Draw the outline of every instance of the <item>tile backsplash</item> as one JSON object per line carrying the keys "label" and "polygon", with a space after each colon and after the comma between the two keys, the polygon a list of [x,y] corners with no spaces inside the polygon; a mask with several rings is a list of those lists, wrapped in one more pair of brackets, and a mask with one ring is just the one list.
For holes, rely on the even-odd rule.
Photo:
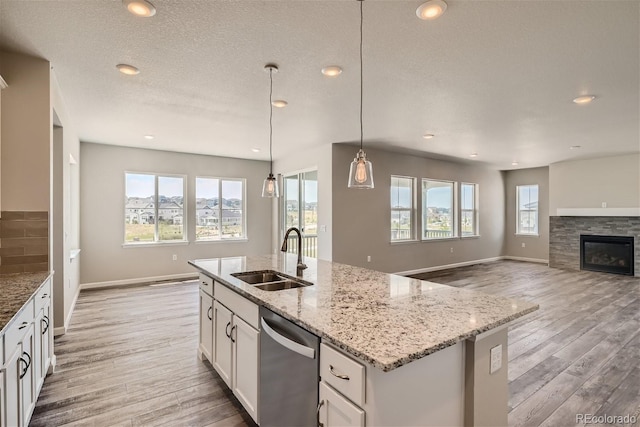
{"label": "tile backsplash", "polygon": [[2,211],[0,219],[0,273],[15,273],[45,271],[49,270],[48,262],[49,256],[49,243],[48,239],[49,231],[49,213],[45,211]]}

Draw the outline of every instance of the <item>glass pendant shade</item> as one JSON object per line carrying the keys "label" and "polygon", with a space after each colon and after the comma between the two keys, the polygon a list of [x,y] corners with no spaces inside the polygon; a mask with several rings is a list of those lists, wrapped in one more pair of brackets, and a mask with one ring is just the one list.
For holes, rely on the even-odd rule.
{"label": "glass pendant shade", "polygon": [[360,149],[350,166],[348,188],[367,189],[373,189],[374,187],[372,168],[372,163],[366,159],[366,155],[362,149]]}
{"label": "glass pendant shade", "polygon": [[271,172],[264,181],[262,193],[262,197],[278,198],[279,196],[278,182]]}

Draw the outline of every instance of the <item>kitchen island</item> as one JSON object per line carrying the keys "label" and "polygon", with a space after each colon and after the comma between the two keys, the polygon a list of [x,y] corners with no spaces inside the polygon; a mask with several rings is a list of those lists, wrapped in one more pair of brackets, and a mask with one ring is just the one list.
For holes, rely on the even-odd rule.
{"label": "kitchen island", "polygon": [[[302,279],[314,285],[277,291],[263,291],[235,277],[239,272],[272,270],[296,277],[296,254],[273,255],[206,259],[190,261],[199,271],[219,284],[259,306],[263,306],[320,337],[323,343],[362,363],[367,373],[365,396],[359,404],[366,412],[366,426],[420,421],[423,425],[443,423],[462,425],[506,424],[507,402],[506,362],[507,358],[506,324],[539,308],[531,303],[331,262],[305,258],[308,268],[302,271]],[[392,407],[402,411],[402,404],[423,407],[414,413],[394,421],[388,413]],[[501,368],[489,370],[490,349],[495,361],[502,359]],[[387,394],[385,400],[394,399],[392,403],[385,403],[375,382],[383,384]],[[425,419],[423,415],[449,412]],[[404,380],[407,384],[391,384]]]}

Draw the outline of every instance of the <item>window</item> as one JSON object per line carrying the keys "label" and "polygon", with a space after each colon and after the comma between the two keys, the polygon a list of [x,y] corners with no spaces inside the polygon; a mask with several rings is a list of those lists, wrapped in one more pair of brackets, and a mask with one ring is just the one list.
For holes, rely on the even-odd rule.
{"label": "window", "polygon": [[415,178],[411,178],[395,176],[391,176],[391,205],[391,241],[397,241],[410,240],[414,239],[413,213],[414,187]]}
{"label": "window", "polygon": [[172,241],[185,241],[184,203],[185,181],[184,176],[177,176],[133,173],[125,173],[125,243],[150,243]]}
{"label": "window", "polygon": [[517,216],[516,233],[518,234],[531,235],[538,235],[538,185],[521,185],[516,187],[517,199]]}
{"label": "window", "polygon": [[461,233],[462,237],[475,236],[479,234],[478,229],[477,184],[461,183],[461,201],[460,199],[461,206],[460,210],[461,224]]}
{"label": "window", "polygon": [[244,179],[196,177],[196,241],[203,241],[246,238],[246,225],[244,203]]}
{"label": "window", "polygon": [[[284,177],[284,186],[282,202],[282,226],[285,227],[281,231],[283,237],[286,230],[291,227],[297,227],[303,232],[303,238],[302,247],[304,256],[317,257],[318,249],[318,173],[316,169],[311,171],[303,172],[290,175]],[[288,252],[297,252],[297,234],[293,233],[289,235]]]}
{"label": "window", "polygon": [[455,206],[454,202],[455,198],[455,191],[454,182],[442,181],[423,179],[422,184],[422,218],[423,234],[422,238],[426,240],[434,239],[451,238],[456,236],[455,221]]}

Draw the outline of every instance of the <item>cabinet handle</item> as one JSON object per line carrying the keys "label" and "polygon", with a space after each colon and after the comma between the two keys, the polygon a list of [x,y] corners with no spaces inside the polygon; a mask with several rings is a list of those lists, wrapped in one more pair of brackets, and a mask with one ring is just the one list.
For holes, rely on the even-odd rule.
{"label": "cabinet handle", "polygon": [[229,332],[229,326],[231,326],[231,322],[228,322],[225,328],[225,333],[228,338],[231,338],[231,336]]}
{"label": "cabinet handle", "polygon": [[210,319],[208,320],[213,320],[212,317],[212,307],[209,307],[207,314],[207,317]]}
{"label": "cabinet handle", "polygon": [[23,329],[28,326],[28,322],[22,322],[21,326],[19,328],[20,330]]}
{"label": "cabinet handle", "polygon": [[317,426],[320,427],[324,427],[324,425],[320,420],[320,410],[321,408],[324,404],[324,400],[321,400],[318,405],[317,408],[316,414],[317,416]]}
{"label": "cabinet handle", "polygon": [[41,298],[44,299],[48,297],[48,294],[46,293],[44,294],[43,294]]}
{"label": "cabinet handle", "polygon": [[23,356],[26,356],[28,359],[28,361],[27,361],[21,357],[18,359],[25,364],[24,370],[21,373],[19,378],[21,379],[26,375],[31,364],[31,357],[28,353],[24,352],[23,351]]}
{"label": "cabinet handle", "polygon": [[333,366],[331,364],[330,367],[330,373],[334,376],[340,379],[345,380],[350,380],[349,376],[341,374],[336,373]]}
{"label": "cabinet handle", "polygon": [[49,320],[48,316],[45,315],[41,321],[45,323],[45,327],[42,333],[42,335],[45,335],[49,328]]}
{"label": "cabinet handle", "polygon": [[[234,344],[235,342],[235,341],[233,337],[233,331],[236,330],[237,330],[237,325],[234,325],[231,329],[231,331],[229,337]],[[237,337],[237,332],[236,335]]]}

